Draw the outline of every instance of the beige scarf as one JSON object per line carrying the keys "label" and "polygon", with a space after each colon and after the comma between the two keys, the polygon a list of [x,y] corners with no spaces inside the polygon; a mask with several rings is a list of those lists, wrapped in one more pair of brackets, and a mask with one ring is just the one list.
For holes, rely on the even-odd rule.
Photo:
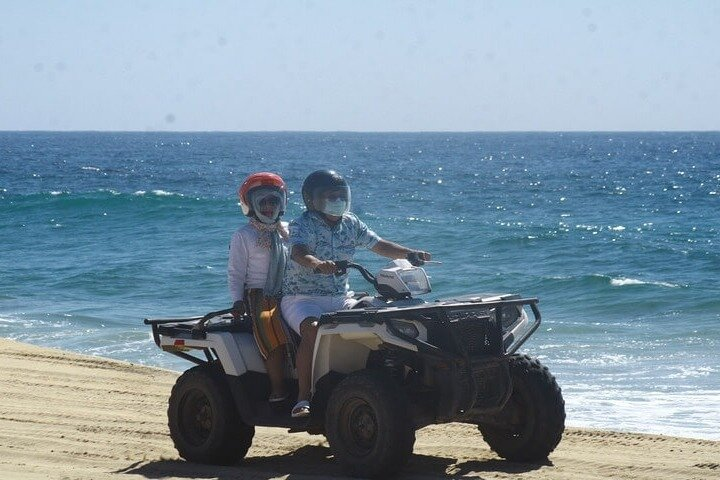
{"label": "beige scarf", "polygon": [[258,236],[256,245],[264,249],[271,249],[273,233],[277,232],[281,239],[287,241],[289,234],[287,230],[280,221],[278,221],[272,224],[265,224],[254,218],[250,218],[250,223],[254,229],[258,232]]}
{"label": "beige scarf", "polygon": [[288,239],[289,234],[280,221],[270,224],[265,224],[252,217],[249,222],[258,233],[257,246],[264,249],[270,250],[270,262],[264,292],[265,296],[278,298],[281,294],[283,277],[288,255],[284,242]]}

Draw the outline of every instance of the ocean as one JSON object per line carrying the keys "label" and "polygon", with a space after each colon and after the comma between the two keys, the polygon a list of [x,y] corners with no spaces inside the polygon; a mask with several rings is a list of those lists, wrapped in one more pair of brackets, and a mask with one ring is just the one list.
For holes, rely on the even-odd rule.
{"label": "ocean", "polygon": [[[226,266],[230,235],[244,220],[235,193],[246,174],[267,169],[283,175],[291,191],[288,221],[304,211],[299,189],[305,176],[315,169],[333,168],[345,175],[352,187],[353,211],[382,237],[431,252],[443,264],[427,266],[433,288],[427,299],[479,292],[514,292],[539,297],[544,323],[520,351],[537,357],[552,370],[565,395],[568,425],[720,440],[720,133],[180,133],[0,132],[0,337],[180,371],[191,365],[156,348],[142,319],[194,315],[229,307]],[[377,271],[385,262],[370,252],[361,252],[356,260]],[[362,277],[351,274],[351,286],[367,290]]]}

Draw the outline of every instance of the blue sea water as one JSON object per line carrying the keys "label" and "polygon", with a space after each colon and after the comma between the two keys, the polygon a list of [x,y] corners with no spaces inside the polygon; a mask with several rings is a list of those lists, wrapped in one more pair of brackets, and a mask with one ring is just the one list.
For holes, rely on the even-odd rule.
{"label": "blue sea water", "polygon": [[[230,235],[243,221],[234,192],[247,173],[265,169],[283,174],[291,190],[288,220],[303,212],[299,191],[303,178],[314,169],[332,167],[346,175],[353,189],[353,210],[383,237],[432,252],[443,265],[427,267],[434,287],[428,299],[475,292],[510,291],[540,298],[544,324],[521,350],[539,357],[557,377],[566,398],[569,425],[720,439],[720,133],[96,133],[0,132],[0,337],[180,370],[189,365],[156,349],[142,318],[200,314],[229,305],[225,269]],[[384,262],[366,251],[357,258],[376,270]],[[367,288],[358,275],[350,279],[355,288]]]}

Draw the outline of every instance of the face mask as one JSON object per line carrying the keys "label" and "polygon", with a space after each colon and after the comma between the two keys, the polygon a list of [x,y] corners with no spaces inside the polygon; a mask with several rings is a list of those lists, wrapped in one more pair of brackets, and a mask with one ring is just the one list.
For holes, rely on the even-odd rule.
{"label": "face mask", "polygon": [[273,216],[268,216],[264,215],[258,211],[255,212],[257,219],[261,222],[265,224],[272,224],[278,221],[279,217],[279,207],[276,207],[273,213]]}
{"label": "face mask", "polygon": [[[278,192],[266,192],[260,191],[251,196],[250,201],[256,216],[262,223],[269,224],[275,223],[279,219],[284,201],[284,196]],[[264,203],[269,201],[272,206],[272,212],[269,216],[262,213],[264,209]]]}
{"label": "face mask", "polygon": [[323,208],[322,213],[333,216],[340,217],[346,212],[347,208],[347,201],[340,199],[334,200],[326,200]]}

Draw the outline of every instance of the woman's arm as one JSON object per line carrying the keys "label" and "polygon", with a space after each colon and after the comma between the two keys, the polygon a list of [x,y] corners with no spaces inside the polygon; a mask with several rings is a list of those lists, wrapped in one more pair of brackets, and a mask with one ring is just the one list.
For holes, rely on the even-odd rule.
{"label": "woman's arm", "polygon": [[231,239],[228,262],[228,285],[232,301],[234,303],[243,299],[248,265],[248,252],[247,247],[241,234],[236,232]]}

